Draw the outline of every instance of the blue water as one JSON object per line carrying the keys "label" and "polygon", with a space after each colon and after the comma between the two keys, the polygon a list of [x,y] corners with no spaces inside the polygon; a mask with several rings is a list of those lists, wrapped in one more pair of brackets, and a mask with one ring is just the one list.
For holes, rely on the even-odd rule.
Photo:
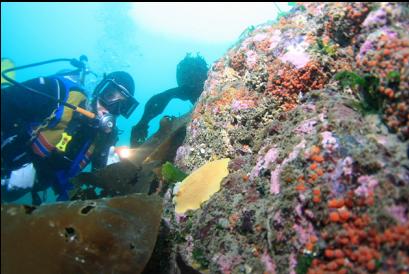
{"label": "blue water", "polygon": [[[130,7],[130,3],[1,3],[1,58],[11,58],[17,66],[55,58],[77,58],[82,54],[88,55],[90,67],[100,76],[115,70],[124,70],[130,73],[134,78],[136,89],[135,97],[141,104],[128,120],[120,119],[117,125],[125,132],[120,136],[119,145],[128,145],[131,127],[136,124],[143,112],[144,105],[149,98],[155,94],[176,86],[176,64],[184,58],[187,52],[200,53],[206,60],[210,64],[218,58],[223,55],[230,43],[207,44],[192,41],[169,39],[159,34],[149,33],[137,26],[127,13]],[[149,131],[150,135],[158,129],[158,122],[163,115],[181,115],[190,110],[192,106],[189,102],[173,99],[162,115],[151,121]],[[65,68],[71,68],[68,64],[60,63],[51,65],[18,71],[17,80],[25,80],[42,75],[48,75]],[[95,87],[97,79],[91,79]]]}
{"label": "blue water", "polygon": [[[132,3],[1,3],[1,58],[11,58],[17,66],[57,58],[78,58],[82,53],[88,56],[90,68],[98,74],[98,78],[90,76],[87,82],[87,87],[91,92],[104,73],[108,73],[117,70],[125,70],[133,76],[136,88],[135,97],[141,104],[129,119],[119,118],[118,127],[124,131],[116,145],[129,145],[131,128],[137,123],[142,115],[145,104],[149,98],[158,93],[177,86],[176,79],[176,65],[185,57],[186,53],[200,53],[210,66],[213,62],[223,56],[227,50],[237,40],[225,41],[201,41],[185,38],[172,37],[158,32],[150,31],[135,22],[129,14]],[[165,115],[181,116],[193,108],[190,102],[173,99],[168,105],[163,113],[149,123],[149,136],[158,130],[159,120]],[[62,69],[73,68],[68,64],[61,63],[24,70],[16,71],[16,80],[21,81],[40,76],[50,75]],[[212,20],[212,14],[209,14],[209,24]],[[185,22],[193,26],[195,22]],[[263,22],[253,22],[257,24]]]}

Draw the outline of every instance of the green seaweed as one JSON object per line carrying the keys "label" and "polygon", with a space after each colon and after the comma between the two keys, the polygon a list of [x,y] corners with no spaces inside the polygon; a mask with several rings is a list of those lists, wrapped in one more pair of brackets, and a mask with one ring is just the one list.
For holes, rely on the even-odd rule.
{"label": "green seaweed", "polygon": [[216,223],[216,229],[219,230],[224,230],[224,228],[220,223]]}
{"label": "green seaweed", "polygon": [[163,178],[165,182],[170,183],[175,183],[183,180],[183,179],[187,177],[187,174],[186,174],[182,171],[176,167],[171,163],[170,162],[166,162],[166,163],[162,165],[161,173]]}
{"label": "green seaweed", "polygon": [[380,96],[382,94],[378,92],[380,81],[377,77],[370,75],[365,75],[364,78],[364,84],[361,88],[361,95],[363,96],[364,102],[363,100],[364,105],[367,110],[372,110],[377,111],[381,109],[382,104],[382,100]]}
{"label": "green seaweed", "polygon": [[381,260],[375,260],[375,269],[377,270],[381,268],[382,267],[382,263]]}
{"label": "green seaweed", "polygon": [[335,75],[335,80],[339,81],[342,88],[348,87],[348,86],[352,88],[356,88],[356,86],[363,85],[364,81],[364,79],[355,73],[353,72],[347,71],[343,71],[338,73]]}
{"label": "green seaweed", "polygon": [[301,254],[303,255],[299,255],[297,259],[296,273],[299,274],[305,274],[309,271],[308,270],[312,263],[312,261],[314,257],[312,254]]}
{"label": "green seaweed", "polygon": [[357,108],[360,112],[364,114],[377,113],[382,109],[384,97],[378,91],[379,86],[380,82],[379,78],[369,74],[366,74],[362,76],[350,71],[343,71],[335,74],[335,80],[338,80],[342,88],[344,88],[348,86],[354,89],[358,88],[359,92],[359,102],[352,103],[353,107]]}
{"label": "green seaweed", "polygon": [[185,230],[186,230],[190,232],[191,231],[193,227],[193,223],[192,218],[190,218],[186,221],[186,225]]}
{"label": "green seaweed", "polygon": [[388,84],[388,86],[399,86],[400,82],[400,73],[397,71],[390,71],[386,77]]}
{"label": "green seaweed", "polygon": [[201,248],[195,247],[193,250],[192,255],[193,259],[197,262],[199,263],[202,268],[207,269],[209,266],[209,261],[205,256],[203,251]]}
{"label": "green seaweed", "polygon": [[172,236],[171,237],[171,238],[174,242],[179,244],[182,243],[186,242],[186,240],[180,232],[174,232]]}
{"label": "green seaweed", "polygon": [[331,57],[333,57],[335,56],[337,51],[335,45],[332,43],[331,42],[325,45],[322,40],[323,39],[319,39],[321,38],[317,39],[317,46],[320,51],[327,55]]}
{"label": "green seaweed", "polygon": [[288,16],[286,15],[290,14],[290,12],[282,11],[279,7],[275,2],[273,2],[278,12],[276,19],[278,21],[283,17]]}
{"label": "green seaweed", "polygon": [[298,8],[300,11],[306,11],[306,10],[305,6],[301,5],[299,5]]}
{"label": "green seaweed", "polygon": [[287,14],[287,12],[279,11],[281,12],[278,12],[277,16],[277,20],[281,19],[281,18],[286,16]]}

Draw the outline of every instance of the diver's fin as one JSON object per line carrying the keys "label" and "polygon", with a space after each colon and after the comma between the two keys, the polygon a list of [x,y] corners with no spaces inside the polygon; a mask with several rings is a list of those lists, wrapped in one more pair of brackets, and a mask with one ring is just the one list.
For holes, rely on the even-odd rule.
{"label": "diver's fin", "polygon": [[[6,58],[2,58],[1,61],[1,73],[7,69],[13,68],[15,67],[14,62],[10,59]],[[15,78],[15,71],[13,71],[7,74],[7,76],[8,76],[14,80]],[[1,85],[6,84],[10,84],[6,79],[1,76]]]}

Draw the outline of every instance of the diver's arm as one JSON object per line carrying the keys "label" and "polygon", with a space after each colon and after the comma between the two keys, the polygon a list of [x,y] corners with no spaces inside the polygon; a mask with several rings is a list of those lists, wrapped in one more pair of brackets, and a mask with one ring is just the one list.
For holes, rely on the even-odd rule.
{"label": "diver's arm", "polygon": [[184,89],[179,87],[169,89],[161,93],[155,95],[151,98],[148,101],[145,105],[144,112],[140,121],[132,128],[131,139],[131,146],[134,147],[137,145],[142,143],[145,139],[147,135],[148,125],[151,120],[163,112],[163,111],[167,105],[172,99],[177,98],[184,100],[187,100],[183,94]]}
{"label": "diver's arm", "polygon": [[96,145],[95,151],[92,156],[91,160],[92,166],[92,171],[95,171],[105,167],[107,163],[109,152],[110,147],[115,145],[118,140],[118,130],[116,127],[112,132],[108,134],[104,133],[100,133],[100,134],[104,134],[99,140]]}
{"label": "diver's arm", "polygon": [[92,164],[92,171],[96,171],[106,166],[108,156],[109,148],[97,152],[98,154],[92,157],[94,158],[91,160]]}
{"label": "diver's arm", "polygon": [[175,88],[169,89],[161,93],[155,95],[151,98],[148,101],[145,105],[144,112],[142,117],[138,124],[148,124],[150,121],[163,112],[167,105],[172,99],[177,98],[182,99],[180,98],[180,94],[182,90],[179,86]]}

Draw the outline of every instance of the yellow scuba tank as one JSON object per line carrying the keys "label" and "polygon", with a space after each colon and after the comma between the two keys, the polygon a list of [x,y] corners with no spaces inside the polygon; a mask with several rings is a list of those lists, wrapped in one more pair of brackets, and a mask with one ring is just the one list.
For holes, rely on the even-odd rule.
{"label": "yellow scuba tank", "polygon": [[[14,62],[10,59],[6,58],[2,58],[1,61],[1,73],[6,70],[15,67]],[[1,78],[1,85],[6,84],[12,84],[6,80],[2,75]],[[14,80],[15,78],[15,71],[12,71],[7,75]]]}

